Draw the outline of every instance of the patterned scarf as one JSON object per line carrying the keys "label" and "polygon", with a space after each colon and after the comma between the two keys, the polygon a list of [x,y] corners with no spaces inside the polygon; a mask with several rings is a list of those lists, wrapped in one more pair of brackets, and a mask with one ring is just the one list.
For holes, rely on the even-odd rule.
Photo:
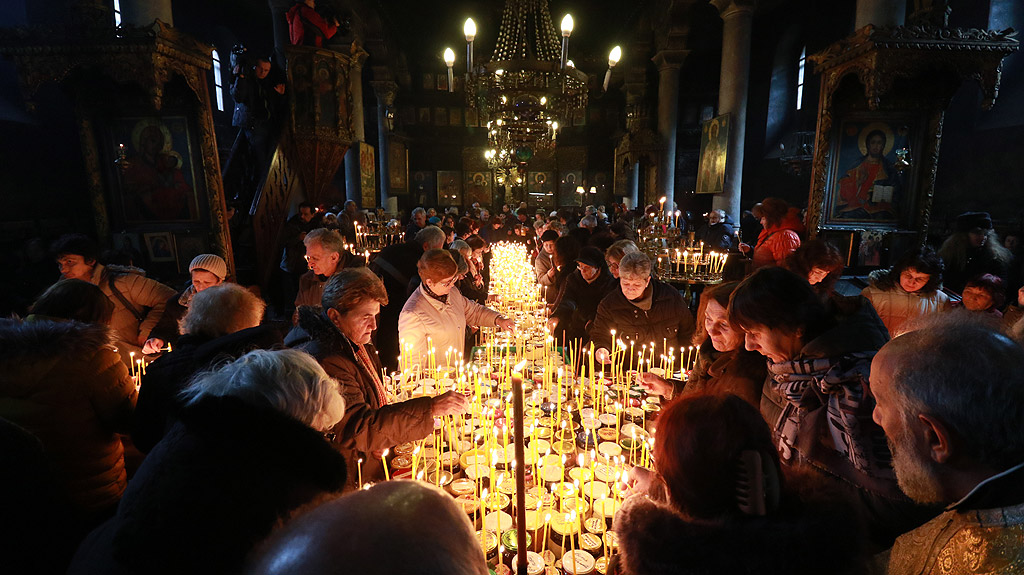
{"label": "patterned scarf", "polygon": [[785,407],[774,429],[783,460],[790,462],[803,458],[833,467],[830,463],[837,462],[876,479],[886,480],[894,478],[890,454],[882,431],[871,419],[875,401],[867,394],[870,363],[875,351],[850,353],[830,358],[792,360],[768,365],[772,390],[782,397]]}
{"label": "patterned scarf", "polygon": [[429,288],[425,282],[420,282],[423,288],[425,293],[432,298],[443,303],[443,304],[447,304],[448,300],[448,294],[443,295],[439,295],[435,293]]}
{"label": "patterned scarf", "polygon": [[381,403],[381,407],[388,404],[388,396],[380,375],[376,370],[371,359],[366,351],[365,346],[348,340],[353,352],[354,356],[361,367],[371,376]]}

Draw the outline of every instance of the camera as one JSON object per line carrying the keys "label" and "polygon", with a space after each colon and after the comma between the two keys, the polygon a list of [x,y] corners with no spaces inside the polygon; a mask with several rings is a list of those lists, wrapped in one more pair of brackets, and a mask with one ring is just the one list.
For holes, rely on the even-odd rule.
{"label": "camera", "polygon": [[232,74],[236,75],[250,68],[253,64],[248,53],[248,49],[242,44],[237,44],[232,47],[230,54],[230,63]]}

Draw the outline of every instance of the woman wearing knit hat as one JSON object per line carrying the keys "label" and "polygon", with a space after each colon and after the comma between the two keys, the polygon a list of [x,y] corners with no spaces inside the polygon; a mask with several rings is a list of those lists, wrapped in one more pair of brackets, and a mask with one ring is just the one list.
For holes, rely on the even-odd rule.
{"label": "woman wearing knit hat", "polygon": [[946,287],[958,293],[962,292],[969,279],[985,274],[991,274],[1005,280],[1008,276],[1009,268],[1012,258],[1010,251],[1003,247],[993,227],[991,216],[986,212],[966,212],[956,217],[953,232],[940,247],[939,252],[945,263],[944,282]]}
{"label": "woman wearing knit hat", "polygon": [[155,353],[167,345],[176,343],[179,335],[178,322],[185,314],[194,295],[210,287],[222,284],[227,277],[227,266],[225,260],[219,256],[212,254],[200,254],[193,259],[189,266],[191,282],[182,292],[170,298],[167,303],[165,312],[161,320],[153,330],[144,347],[144,352]]}

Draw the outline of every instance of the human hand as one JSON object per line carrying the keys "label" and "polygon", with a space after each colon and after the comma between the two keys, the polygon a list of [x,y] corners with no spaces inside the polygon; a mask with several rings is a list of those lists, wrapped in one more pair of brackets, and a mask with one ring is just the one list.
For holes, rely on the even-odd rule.
{"label": "human hand", "polygon": [[284,95],[285,91],[285,85],[283,84],[278,84],[274,86],[274,90],[280,95]]}
{"label": "human hand", "polygon": [[142,353],[145,355],[149,355],[157,353],[166,345],[165,341],[159,338],[149,338],[144,344],[142,348]]}
{"label": "human hand", "polygon": [[514,320],[510,318],[500,317],[495,320],[495,325],[501,329],[505,330],[514,331],[515,325]]}
{"label": "human hand", "polygon": [[1017,298],[1018,305],[1024,307],[1024,286],[1022,286],[1018,291],[1018,300]]}
{"label": "human hand", "polygon": [[559,319],[557,318],[553,317],[548,320],[547,324],[548,330],[551,334],[555,331],[559,323]]}
{"label": "human hand", "polygon": [[610,358],[611,354],[609,350],[603,347],[597,349],[594,354],[595,359],[602,364],[606,364],[610,363],[611,359]]}
{"label": "human hand", "polygon": [[649,372],[645,372],[640,375],[639,382],[641,386],[649,393],[665,397],[671,395],[673,387],[671,382],[655,374]]}
{"label": "human hand", "polygon": [[469,400],[463,395],[454,391],[449,391],[432,399],[431,408],[431,415],[435,417],[468,413],[470,405]]}
{"label": "human hand", "polygon": [[634,466],[628,473],[627,484],[632,493],[645,493],[649,492],[651,486],[654,482],[656,478],[656,474],[652,470],[642,467]]}
{"label": "human hand", "polygon": [[738,247],[741,252],[746,253],[750,251],[752,247],[748,244],[744,243],[739,243]]}

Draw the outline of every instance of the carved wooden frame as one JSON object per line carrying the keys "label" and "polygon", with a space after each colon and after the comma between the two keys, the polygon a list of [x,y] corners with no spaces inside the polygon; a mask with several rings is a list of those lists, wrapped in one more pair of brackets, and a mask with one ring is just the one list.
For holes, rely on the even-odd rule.
{"label": "carved wooden frame", "polygon": [[[913,152],[918,176],[916,214],[907,221],[907,229],[915,231],[923,241],[929,223],[944,112],[953,94],[964,80],[976,81],[983,92],[983,107],[990,108],[998,95],[1001,60],[1019,47],[1012,30],[1001,31],[937,28],[929,26],[910,26],[891,28],[876,28],[869,25],[811,57],[821,78],[821,86],[811,187],[808,204],[807,228],[812,236],[825,229],[834,229],[824,216],[833,152],[834,128],[848,114],[856,110],[876,112],[917,110],[922,116],[923,135],[919,149]],[[837,91],[848,97],[850,92],[842,88],[846,79],[854,76],[864,92],[855,104],[837,101]],[[926,90],[917,85],[907,90],[907,80],[931,82],[935,90]],[[844,226],[839,229],[866,229],[865,226]]]}

